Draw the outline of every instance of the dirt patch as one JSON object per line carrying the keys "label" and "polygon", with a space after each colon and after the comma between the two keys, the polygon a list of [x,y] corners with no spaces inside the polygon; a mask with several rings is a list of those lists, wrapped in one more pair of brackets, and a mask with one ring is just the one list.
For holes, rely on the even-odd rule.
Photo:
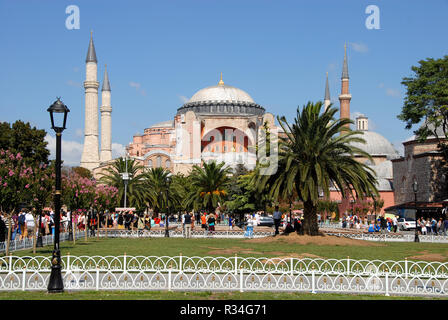
{"label": "dirt patch", "polygon": [[422,251],[424,252],[419,252],[418,255],[407,257],[407,259],[415,260],[432,261],[437,261],[444,262],[448,260],[447,254],[430,253],[427,251]]}
{"label": "dirt patch", "polygon": [[263,254],[260,252],[258,252],[251,249],[247,249],[239,247],[223,248],[217,248],[209,247],[207,248],[214,249],[216,250],[209,251],[208,254],[215,255],[225,255],[244,254]]}
{"label": "dirt patch", "polygon": [[[306,253],[302,253],[300,254],[296,253],[292,253],[290,254],[281,256],[277,256],[270,259],[276,258],[274,259],[276,260],[262,260],[263,263],[274,264],[278,264],[280,261],[280,259],[286,259],[295,258],[299,259],[310,258],[314,259],[323,258],[323,257],[317,255]],[[273,254],[273,252],[269,252],[269,254]],[[286,253],[281,253],[284,254]]]}
{"label": "dirt patch", "polygon": [[271,243],[280,242],[285,243],[305,245],[310,244],[318,245],[337,246],[359,246],[366,247],[373,246],[377,247],[386,246],[383,244],[377,243],[361,240],[352,239],[334,236],[326,235],[315,236],[297,235],[296,233],[292,233],[288,235],[284,235],[270,236],[269,237],[246,240],[246,242],[253,243]]}

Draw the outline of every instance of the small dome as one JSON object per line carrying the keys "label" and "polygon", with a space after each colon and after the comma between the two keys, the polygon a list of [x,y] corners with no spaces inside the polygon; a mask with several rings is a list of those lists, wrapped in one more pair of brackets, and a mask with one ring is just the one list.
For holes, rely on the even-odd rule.
{"label": "small dome", "polygon": [[386,156],[392,158],[397,157],[398,153],[390,142],[386,138],[379,134],[375,132],[369,131],[362,131],[364,135],[356,135],[365,140],[365,144],[357,142],[350,143],[351,145],[360,149],[368,153],[373,156]]}
{"label": "small dome", "polygon": [[223,84],[218,84],[218,85],[205,88],[200,90],[194,94],[188,102],[188,103],[199,102],[208,102],[215,101],[242,102],[255,103],[249,94],[242,90],[241,89]]}
{"label": "small dome", "polygon": [[393,168],[392,161],[388,160],[387,160],[376,165],[372,165],[368,166],[370,167],[375,171],[377,178],[393,179]]}

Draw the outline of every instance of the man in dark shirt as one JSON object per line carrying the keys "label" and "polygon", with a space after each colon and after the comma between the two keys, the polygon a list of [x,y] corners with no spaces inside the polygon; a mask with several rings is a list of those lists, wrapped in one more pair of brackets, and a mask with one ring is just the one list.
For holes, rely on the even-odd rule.
{"label": "man in dark shirt", "polygon": [[185,237],[187,238],[191,238],[191,216],[189,212],[186,212],[184,216],[184,221]]}
{"label": "man in dark shirt", "polygon": [[279,206],[275,206],[275,210],[273,214],[274,223],[275,229],[275,235],[278,235],[279,233],[279,228],[282,216],[282,214],[279,210]]}

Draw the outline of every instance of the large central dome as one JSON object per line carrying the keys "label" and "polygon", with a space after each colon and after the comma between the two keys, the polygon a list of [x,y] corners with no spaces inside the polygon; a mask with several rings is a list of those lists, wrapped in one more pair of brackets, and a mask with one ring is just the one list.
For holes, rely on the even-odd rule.
{"label": "large central dome", "polygon": [[254,103],[254,101],[249,94],[242,90],[238,88],[223,84],[218,84],[218,85],[205,88],[200,90],[194,94],[188,102],[188,103],[197,102],[223,101],[228,102],[245,102]]}
{"label": "large central dome", "polygon": [[178,109],[178,114],[186,113],[187,111],[191,111],[202,114],[224,114],[247,115],[263,115],[266,110],[255,102],[248,93],[238,88],[224,84],[221,74],[221,79],[217,85],[205,88],[198,91],[192,96],[188,102]]}

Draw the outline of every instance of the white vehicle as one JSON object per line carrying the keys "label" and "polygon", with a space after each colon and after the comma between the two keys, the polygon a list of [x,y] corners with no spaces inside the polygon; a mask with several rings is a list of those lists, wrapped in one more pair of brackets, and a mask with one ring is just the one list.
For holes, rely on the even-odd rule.
{"label": "white vehicle", "polygon": [[416,227],[416,223],[414,219],[410,218],[404,218],[404,217],[398,219],[398,226],[399,230],[405,231],[413,229],[417,228]]}

